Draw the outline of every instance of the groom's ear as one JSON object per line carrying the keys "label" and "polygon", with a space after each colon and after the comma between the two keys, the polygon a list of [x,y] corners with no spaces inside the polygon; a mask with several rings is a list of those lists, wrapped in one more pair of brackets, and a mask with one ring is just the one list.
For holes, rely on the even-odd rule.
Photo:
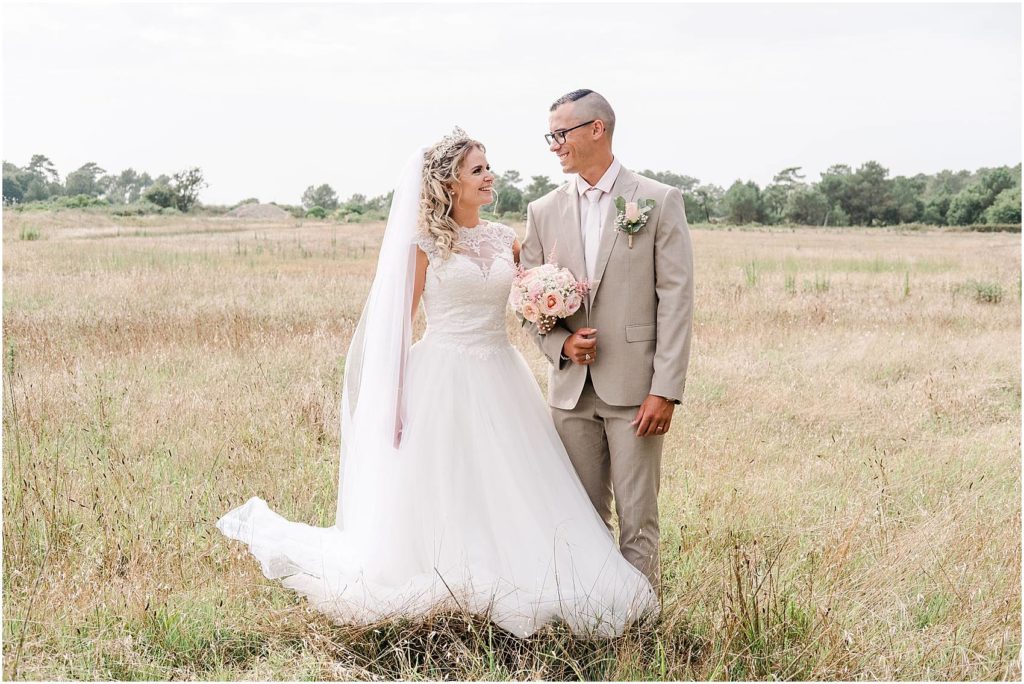
{"label": "groom's ear", "polygon": [[595,131],[595,139],[599,139],[608,133],[604,121],[598,119],[594,121]]}

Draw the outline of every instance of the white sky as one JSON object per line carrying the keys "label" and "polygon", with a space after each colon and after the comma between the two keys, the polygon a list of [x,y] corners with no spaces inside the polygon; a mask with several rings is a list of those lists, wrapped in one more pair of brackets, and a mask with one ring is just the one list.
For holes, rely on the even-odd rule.
{"label": "white sky", "polygon": [[895,175],[1017,163],[1021,160],[1021,7],[1016,4],[982,5],[676,5],[661,4],[255,5],[233,4],[98,5],[6,4],[3,9],[3,158],[23,166],[34,152],[49,155],[63,175],[91,160],[113,173],[129,166],[157,175],[199,165],[209,181],[203,202],[230,204],[246,197],[296,204],[308,184],[330,183],[343,199],[356,192],[374,196],[389,190],[405,157],[418,145],[433,142],[457,123],[486,144],[493,168],[563,179],[557,162],[544,143],[549,103],[567,91],[586,86],[605,94],[617,112],[616,154],[629,169],[673,170],[726,186],[739,177],[765,184],[781,168],[801,165],[811,181],[830,164],[878,160]]}

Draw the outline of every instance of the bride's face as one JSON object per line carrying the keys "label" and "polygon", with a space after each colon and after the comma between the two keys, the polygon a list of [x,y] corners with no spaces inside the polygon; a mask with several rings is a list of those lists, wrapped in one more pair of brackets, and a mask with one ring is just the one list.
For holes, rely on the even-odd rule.
{"label": "bride's face", "polygon": [[452,190],[456,203],[464,207],[478,207],[489,204],[494,200],[493,191],[494,177],[491,171],[484,151],[478,147],[473,147],[464,159],[459,171],[459,178],[453,183]]}

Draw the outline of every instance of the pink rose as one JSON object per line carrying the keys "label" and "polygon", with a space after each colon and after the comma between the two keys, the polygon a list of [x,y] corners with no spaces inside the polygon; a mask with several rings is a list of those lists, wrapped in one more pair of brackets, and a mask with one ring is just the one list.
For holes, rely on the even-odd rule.
{"label": "pink rose", "polygon": [[582,299],[579,294],[573,292],[565,301],[565,307],[568,315],[570,315],[576,312],[580,307],[582,303]]}
{"label": "pink rose", "polygon": [[560,313],[564,304],[562,297],[557,292],[548,292],[542,297],[541,304],[541,311],[545,314],[551,316],[555,316]]}
{"label": "pink rose", "polygon": [[639,207],[637,202],[627,202],[625,208],[625,219],[630,222],[636,221],[640,217]]}
{"label": "pink rose", "polygon": [[540,313],[538,307],[531,302],[528,302],[522,306],[522,314],[525,319],[533,323],[537,322]]}

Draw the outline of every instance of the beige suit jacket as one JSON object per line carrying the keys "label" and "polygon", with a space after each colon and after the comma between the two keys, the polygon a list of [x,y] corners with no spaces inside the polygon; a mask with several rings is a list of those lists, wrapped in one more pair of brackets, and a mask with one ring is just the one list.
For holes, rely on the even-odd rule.
{"label": "beige suit jacket", "polygon": [[[692,247],[681,191],[622,168],[611,189],[612,207],[605,219],[592,289],[584,306],[545,335],[540,335],[532,324],[534,339],[549,361],[549,404],[569,411],[576,406],[589,370],[597,396],[610,405],[637,406],[651,393],[678,402],[683,396],[690,353],[694,292]],[[586,277],[577,184],[573,180],[528,205],[527,234],[521,249],[521,263],[528,268],[552,261],[569,269],[578,280]],[[656,203],[645,226],[634,237],[632,249],[628,245],[628,236],[616,229],[614,199],[621,195],[627,202],[653,199]],[[585,326],[597,329],[598,360],[588,367],[560,360],[562,345],[572,332]]]}

